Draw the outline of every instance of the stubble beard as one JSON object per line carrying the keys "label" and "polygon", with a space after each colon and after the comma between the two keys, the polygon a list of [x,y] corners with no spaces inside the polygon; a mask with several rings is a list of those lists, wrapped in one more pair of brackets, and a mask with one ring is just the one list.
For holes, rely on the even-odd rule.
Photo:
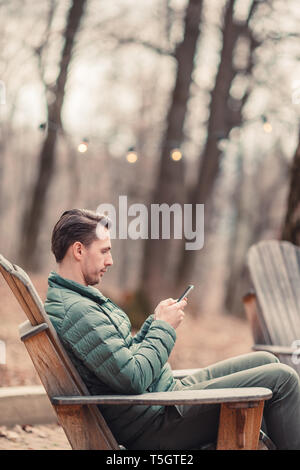
{"label": "stubble beard", "polygon": [[88,275],[84,275],[84,278],[87,285],[92,286],[96,285],[101,281],[101,277],[99,274],[98,277],[94,276],[93,277]]}

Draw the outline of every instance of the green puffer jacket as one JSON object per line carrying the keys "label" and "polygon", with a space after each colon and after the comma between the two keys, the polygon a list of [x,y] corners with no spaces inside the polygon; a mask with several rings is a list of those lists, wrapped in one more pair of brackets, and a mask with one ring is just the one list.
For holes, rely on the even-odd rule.
{"label": "green puffer jacket", "polygon": [[[76,282],[63,278],[52,270],[48,279],[49,286],[45,306],[46,311],[73,363],[92,395],[101,394],[137,394],[158,391],[168,391],[174,389],[175,383],[170,366],[167,361],[176,339],[176,333],[172,326],[161,320],[154,320],[153,315],[147,318],[139,332],[133,337],[131,333],[131,326],[128,316],[109,299],[102,295],[99,290],[91,286],[87,287]],[[99,405],[99,407],[119,444],[128,446],[150,426],[152,421],[164,413],[164,406]]]}

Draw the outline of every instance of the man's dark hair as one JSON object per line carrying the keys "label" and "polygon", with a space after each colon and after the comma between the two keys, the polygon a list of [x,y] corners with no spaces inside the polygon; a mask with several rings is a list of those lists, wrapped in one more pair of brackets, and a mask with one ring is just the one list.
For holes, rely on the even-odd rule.
{"label": "man's dark hair", "polygon": [[111,224],[109,219],[104,215],[85,209],[73,209],[64,212],[54,227],[52,234],[51,249],[58,263],[62,261],[70,245],[77,241],[81,242],[84,246],[89,246],[93,241],[98,239],[96,232],[96,228],[99,222],[106,228],[109,229]]}

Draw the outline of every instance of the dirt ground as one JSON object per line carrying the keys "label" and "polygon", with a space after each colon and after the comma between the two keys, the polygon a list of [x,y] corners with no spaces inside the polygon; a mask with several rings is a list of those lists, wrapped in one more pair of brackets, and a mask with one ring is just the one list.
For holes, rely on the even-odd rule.
{"label": "dirt ground", "polygon": [[72,450],[62,428],[58,425],[52,424],[50,425],[45,425],[33,426],[27,425],[23,426],[17,425],[12,428],[8,428],[3,426],[0,427],[0,450]]}
{"label": "dirt ground", "polygon": [[[203,313],[197,321],[187,311],[184,321],[177,330],[177,341],[169,359],[172,368],[177,369],[203,367],[223,359],[251,351],[252,339],[251,333],[248,323],[244,320],[213,312]],[[0,364],[0,386],[5,387],[9,386],[32,385],[41,384],[24,346],[19,339],[18,325],[26,320],[25,315],[1,275],[0,277],[0,316],[1,320],[0,329],[0,340],[4,341],[6,346],[6,364]],[[35,449],[35,450],[50,449],[71,449],[63,431],[59,425],[37,426],[26,425],[22,427],[18,425],[11,429],[1,426],[1,416],[0,419],[0,450]],[[43,301],[45,299],[47,288],[46,276],[32,276],[32,280]]]}

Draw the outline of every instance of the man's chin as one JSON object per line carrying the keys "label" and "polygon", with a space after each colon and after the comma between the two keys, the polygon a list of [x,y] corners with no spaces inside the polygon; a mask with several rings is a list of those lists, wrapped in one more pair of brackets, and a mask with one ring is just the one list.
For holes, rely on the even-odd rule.
{"label": "man's chin", "polygon": [[102,277],[99,273],[98,277],[90,278],[86,279],[86,281],[87,285],[92,286],[94,286],[100,283],[102,279]]}

